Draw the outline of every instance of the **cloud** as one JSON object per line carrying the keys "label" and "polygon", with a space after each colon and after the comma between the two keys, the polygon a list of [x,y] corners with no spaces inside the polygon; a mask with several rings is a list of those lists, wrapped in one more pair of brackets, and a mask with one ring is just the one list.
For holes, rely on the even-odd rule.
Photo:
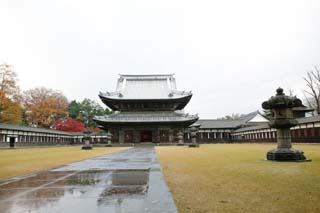
{"label": "cloud", "polygon": [[195,95],[185,110],[194,113],[199,113],[201,117],[212,118],[234,113],[246,113],[260,108],[261,102],[273,94],[278,86],[294,89],[300,96],[304,85],[302,76],[315,65],[319,65],[320,38],[320,4],[317,0],[301,1],[277,1],[229,0],[171,1],[167,0],[151,1],[144,0],[92,1],[85,0],[77,1],[23,1],[12,0],[0,2],[0,60],[14,65],[20,79],[20,84],[23,89],[39,86],[45,86],[61,90],[71,99],[82,99],[87,97],[98,101],[98,91],[113,90],[119,73],[137,74],[176,73],[178,87],[183,90],[192,90]]}

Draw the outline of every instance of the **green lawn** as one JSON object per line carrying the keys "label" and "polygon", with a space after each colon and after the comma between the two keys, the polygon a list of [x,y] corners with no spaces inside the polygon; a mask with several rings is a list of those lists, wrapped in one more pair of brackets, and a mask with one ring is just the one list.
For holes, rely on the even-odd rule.
{"label": "green lawn", "polygon": [[90,158],[109,153],[126,149],[127,148],[111,147],[97,148],[93,148],[93,150],[81,150],[81,146],[76,146],[74,147],[55,147],[45,148],[5,149],[0,149],[0,179],[8,178],[20,175],[24,175],[33,172],[39,171],[69,163],[78,161]]}
{"label": "green lawn", "polygon": [[273,162],[264,160],[266,152],[270,149],[275,148],[277,145],[263,144],[214,144],[212,145],[203,145],[199,148],[177,147],[157,147],[156,151],[162,166],[166,181],[172,193],[179,212],[264,212],[268,213],[273,212],[320,212],[320,145],[294,145],[294,147],[305,151],[305,155],[314,161],[305,163],[279,162]]}

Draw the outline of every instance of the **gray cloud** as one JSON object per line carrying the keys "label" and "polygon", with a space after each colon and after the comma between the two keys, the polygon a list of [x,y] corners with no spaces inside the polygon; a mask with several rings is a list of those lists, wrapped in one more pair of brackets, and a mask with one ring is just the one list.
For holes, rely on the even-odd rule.
{"label": "gray cloud", "polygon": [[75,1],[26,1],[9,0],[0,2],[0,62],[7,62],[14,65],[20,79],[20,84],[23,89],[39,86],[45,86],[61,90],[71,99],[82,99],[86,97],[98,100],[98,91],[113,90],[119,73],[136,74],[175,73],[179,89],[193,91],[195,95],[185,110],[194,113],[199,113],[202,118],[213,118],[232,113],[246,113],[260,108],[261,102],[273,94],[277,86],[294,89],[299,96],[304,86],[302,76],[315,65],[319,65],[320,39],[320,3],[316,0],[311,1],[288,0],[278,1],[274,0],[262,1],[247,0],[241,1],[234,0],[172,1],[167,0],[152,1],[148,0],[96,1],[89,0]]}

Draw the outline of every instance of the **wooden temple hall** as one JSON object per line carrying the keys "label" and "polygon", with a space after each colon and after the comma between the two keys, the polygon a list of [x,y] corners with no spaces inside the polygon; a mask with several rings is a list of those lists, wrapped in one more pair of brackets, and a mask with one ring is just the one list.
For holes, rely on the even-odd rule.
{"label": "wooden temple hall", "polygon": [[112,143],[138,143],[142,142],[165,143],[170,143],[177,142],[177,136],[179,132],[183,133],[185,129],[194,123],[198,120],[198,116],[185,113],[184,109],[192,97],[192,93],[188,91],[178,91],[176,84],[176,80],[172,73],[167,75],[120,75],[115,92],[110,92],[100,93],[99,96],[103,103],[114,111],[111,115],[98,116],[94,119],[100,128],[104,129],[112,134]]}
{"label": "wooden temple hall", "polygon": [[[199,119],[197,115],[191,115],[184,112],[184,109],[191,99],[193,93],[177,90],[176,81],[172,73],[167,75],[120,75],[115,91],[102,93],[99,96],[105,105],[112,109],[113,113],[109,115],[95,117],[95,121],[103,131],[90,134],[91,143],[98,145],[102,145],[107,144],[109,136],[108,132],[112,134],[112,142],[115,146],[130,145],[143,142],[152,142],[160,145],[171,144],[177,144],[179,141],[179,135],[183,134],[183,139],[182,143],[191,143],[189,127],[194,124],[200,125],[199,130],[196,136],[198,143],[251,143],[276,142],[277,133],[275,129],[269,127],[267,119],[258,111],[250,113],[240,119],[234,120]],[[45,129],[0,123],[0,147],[33,146],[51,146],[62,145],[83,144],[84,138],[88,136],[81,132],[64,132],[51,129]],[[294,115],[297,119],[298,125],[291,129],[292,142],[300,143],[320,143],[320,115],[311,117],[307,114],[314,110],[304,106],[293,108]]]}

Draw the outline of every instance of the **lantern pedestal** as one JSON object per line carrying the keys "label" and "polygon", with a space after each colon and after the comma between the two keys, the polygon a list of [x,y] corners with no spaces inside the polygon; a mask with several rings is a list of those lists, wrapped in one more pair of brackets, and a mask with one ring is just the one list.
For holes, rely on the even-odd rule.
{"label": "lantern pedestal", "polygon": [[176,145],[180,146],[184,146],[183,135],[182,131],[179,131],[178,136],[178,144]]}
{"label": "lantern pedestal", "polygon": [[190,131],[190,135],[192,144],[188,146],[191,148],[199,148],[199,143],[197,143],[197,133],[199,129],[200,125],[198,124],[195,124],[191,125]]}
{"label": "lantern pedestal", "polygon": [[84,132],[85,136],[84,137],[84,145],[82,146],[82,150],[90,150],[92,149],[92,145],[90,143],[91,139],[90,134],[91,132],[87,130],[85,131]]}
{"label": "lantern pedestal", "polygon": [[91,150],[92,148],[92,146],[90,144],[90,140],[85,140],[85,143],[82,147],[83,150]]}
{"label": "lantern pedestal", "polygon": [[113,135],[109,132],[111,131],[108,131],[107,134],[107,143],[106,147],[112,147],[113,146],[111,142],[112,138]]}
{"label": "lantern pedestal", "polygon": [[275,149],[268,151],[267,156],[267,160],[278,161],[290,161],[303,162],[310,161],[312,160],[307,160],[305,156],[303,151],[292,148],[279,148]]}

